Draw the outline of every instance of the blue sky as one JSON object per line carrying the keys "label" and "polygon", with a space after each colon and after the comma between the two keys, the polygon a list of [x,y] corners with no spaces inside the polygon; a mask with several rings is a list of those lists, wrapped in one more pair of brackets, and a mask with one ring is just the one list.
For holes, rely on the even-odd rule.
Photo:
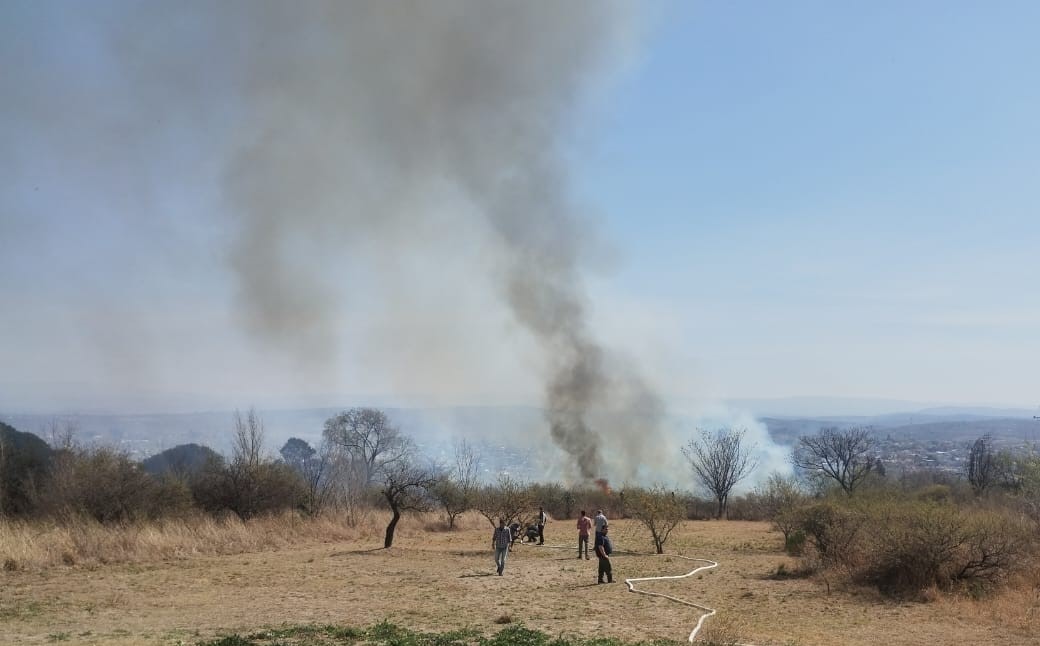
{"label": "blue sky", "polygon": [[676,3],[667,6],[633,74],[620,87],[596,128],[596,159],[577,171],[582,195],[605,214],[629,256],[619,282],[658,309],[674,311],[687,354],[725,394],[885,396],[932,400],[1032,402],[1038,385],[1040,303],[1034,286],[1040,274],[1040,223],[1035,206],[1040,196],[1038,45],[1030,33],[1040,10],[1034,3],[869,3]]}
{"label": "blue sky", "polygon": [[[1040,403],[1040,216],[1040,48],[1037,3],[670,2],[635,6],[634,39],[557,134],[572,189],[599,242],[586,275],[592,327],[606,345],[632,357],[672,406],[719,398],[814,396],[877,397],[948,403],[999,403],[1033,407]],[[55,410],[91,406],[154,409],[340,402],[337,396],[446,403],[538,402],[540,387],[530,341],[508,321],[485,284],[487,243],[481,231],[460,231],[450,247],[410,242],[399,274],[373,288],[362,239],[327,292],[344,294],[335,326],[344,338],[327,366],[311,371],[250,335],[231,305],[237,288],[222,255],[235,230],[221,189],[243,110],[226,88],[247,84],[211,41],[248,54],[249,42],[206,40],[205,2],[188,19],[158,5],[12,3],[0,7],[0,94],[0,296],[6,307],[0,326],[0,407]],[[197,42],[208,65],[198,76],[162,66],[171,53]],[[163,29],[138,40],[123,27],[155,10]],[[434,267],[457,286],[437,294],[420,278]],[[360,300],[382,314],[358,313]]]}

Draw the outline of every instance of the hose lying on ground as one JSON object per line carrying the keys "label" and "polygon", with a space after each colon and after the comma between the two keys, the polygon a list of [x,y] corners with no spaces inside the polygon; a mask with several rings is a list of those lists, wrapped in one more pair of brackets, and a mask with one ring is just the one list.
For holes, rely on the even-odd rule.
{"label": "hose lying on ground", "polygon": [[694,628],[687,639],[690,643],[694,642],[697,635],[706,619],[716,614],[716,610],[712,608],[684,600],[677,597],[661,593],[637,589],[634,584],[638,582],[647,581],[666,580],[687,578],[702,571],[717,567],[719,563],[705,559],[695,558],[678,555],[670,555],[685,560],[707,563],[708,565],[700,566],[685,574],[664,576],[631,578],[626,578],[625,582],[630,592],[660,597],[703,611]]}
{"label": "hose lying on ground", "polygon": [[[715,609],[666,594],[638,589],[634,584],[639,582],[663,580],[683,579],[694,575],[700,572],[718,567],[719,563],[706,559],[696,558],[673,554],[668,555],[669,556],[686,560],[709,564],[698,566],[686,574],[649,577],[626,578],[625,582],[630,592],[663,598],[703,611],[688,638],[689,643],[694,642],[705,621],[716,614]],[[627,551],[616,553],[632,556],[663,556],[654,554]],[[556,549],[574,549],[574,545],[543,545],[538,546]],[[534,546],[534,542],[530,542],[526,545]]]}

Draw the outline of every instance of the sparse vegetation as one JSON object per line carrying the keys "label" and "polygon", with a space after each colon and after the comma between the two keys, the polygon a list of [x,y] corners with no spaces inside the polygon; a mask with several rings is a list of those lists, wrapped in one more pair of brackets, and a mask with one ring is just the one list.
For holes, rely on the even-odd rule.
{"label": "sparse vegetation", "polygon": [[685,520],[687,515],[685,502],[673,491],[669,491],[659,485],[648,489],[632,488],[626,490],[627,508],[630,514],[644,525],[651,534],[654,549],[657,554],[664,554],[664,546],[673,530]]}
{"label": "sparse vegetation", "polygon": [[[344,628],[333,626],[295,626],[263,630],[243,636],[230,635],[207,641],[198,642],[198,646],[282,646],[295,645],[320,646],[346,644],[363,644],[367,646],[671,646],[681,642],[666,640],[644,641],[627,641],[600,637],[588,638],[555,636],[519,625],[510,625],[497,633],[486,636],[473,629],[466,629],[436,633],[411,630],[386,621],[366,629]],[[721,644],[725,642],[710,641],[702,643]],[[505,621],[495,623],[510,624]]]}
{"label": "sparse vegetation", "polygon": [[[435,482],[436,470],[415,467],[420,457],[409,439],[391,426],[392,443],[369,437],[379,449],[354,454],[350,445],[327,438],[318,452],[301,440],[285,444],[280,461],[264,453],[262,420],[252,412],[234,419],[234,451],[229,459],[210,456],[204,465],[150,472],[125,454],[106,447],[80,447],[70,434],[22,479],[6,480],[5,495],[18,490],[20,498],[0,523],[0,574],[17,578],[52,568],[87,570],[119,564],[130,566],[209,555],[244,554],[337,542],[381,543],[388,548],[399,525],[408,539],[486,543],[483,528],[474,542],[470,533],[501,517],[526,522],[540,504],[561,520],[574,506],[607,509],[625,551],[652,545],[655,552],[693,550],[704,554],[695,522],[690,533],[681,527],[686,519],[714,517],[724,507],[740,518],[768,520],[784,541],[740,541],[729,555],[798,556],[760,566],[758,578],[775,584],[853,590],[872,589],[885,596],[949,604],[960,598],[1006,599],[1016,591],[1035,596],[1038,585],[1040,460],[1034,455],[1000,456],[1001,479],[974,494],[968,478],[905,470],[896,478],[876,477],[875,458],[853,458],[846,469],[861,473],[848,482],[813,471],[818,493],[810,495],[799,480],[775,474],[749,494],[704,501],[685,492],[629,487],[622,491],[522,482],[506,477],[479,487],[473,475],[475,460],[460,456],[463,468]],[[522,626],[530,617],[505,608],[482,619],[483,631],[417,632],[384,623],[365,630],[321,626],[271,630],[222,637],[209,643],[282,644],[364,643],[471,644],[496,643],[495,625],[506,626],[511,643],[600,644],[623,642],[572,639],[566,632],[554,637]],[[700,636],[708,643],[732,643],[741,630],[717,621]],[[8,465],[14,454],[8,431],[0,458]],[[758,591],[742,589],[731,602],[762,598]],[[456,528],[442,539],[431,538],[430,529]],[[429,514],[432,493],[437,496],[442,511]],[[446,497],[445,482],[461,486]],[[308,478],[319,461],[320,479]],[[372,486],[364,485],[365,473],[373,474]],[[322,487],[324,503],[314,501]],[[1035,625],[1027,612],[1024,625]]]}

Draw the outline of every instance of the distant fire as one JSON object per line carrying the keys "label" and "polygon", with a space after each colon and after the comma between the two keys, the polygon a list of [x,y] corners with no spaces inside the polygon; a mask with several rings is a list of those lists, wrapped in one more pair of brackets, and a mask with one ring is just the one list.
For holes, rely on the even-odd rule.
{"label": "distant fire", "polygon": [[607,479],[605,478],[599,478],[594,481],[595,485],[604,493],[608,495],[612,495],[612,490]]}

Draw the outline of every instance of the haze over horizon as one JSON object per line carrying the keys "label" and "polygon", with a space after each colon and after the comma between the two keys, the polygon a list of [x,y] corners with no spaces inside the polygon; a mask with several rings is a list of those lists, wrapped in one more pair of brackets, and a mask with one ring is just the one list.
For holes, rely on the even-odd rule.
{"label": "haze over horizon", "polygon": [[[0,412],[93,410],[154,411],[339,405],[337,397],[405,406],[545,403],[545,386],[561,347],[602,349],[602,367],[636,408],[658,397],[666,411],[720,400],[825,397],[1035,408],[1040,400],[1040,216],[1040,93],[1037,3],[838,6],[826,3],[579,3],[566,12],[550,2],[497,19],[504,5],[389,3],[391,15],[365,15],[381,29],[371,34],[354,23],[363,4],[311,2],[272,16],[248,3],[153,5],[115,1],[84,4],[11,1],[1,5],[0,145]],[[517,268],[545,270],[544,287],[566,305],[534,319],[518,314]],[[545,328],[559,312],[580,312],[577,338]],[[523,168],[521,213],[499,208],[517,185],[515,169]],[[444,44],[457,42],[489,53],[485,67]],[[528,204],[551,205],[536,218]]]}

